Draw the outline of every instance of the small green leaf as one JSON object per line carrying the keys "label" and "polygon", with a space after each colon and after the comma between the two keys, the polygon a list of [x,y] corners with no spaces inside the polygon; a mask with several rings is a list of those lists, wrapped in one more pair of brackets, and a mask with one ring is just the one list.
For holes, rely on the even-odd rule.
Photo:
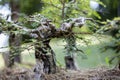
{"label": "small green leaf", "polygon": [[106,56],[105,61],[107,65],[111,64],[109,62],[109,58],[107,57]]}

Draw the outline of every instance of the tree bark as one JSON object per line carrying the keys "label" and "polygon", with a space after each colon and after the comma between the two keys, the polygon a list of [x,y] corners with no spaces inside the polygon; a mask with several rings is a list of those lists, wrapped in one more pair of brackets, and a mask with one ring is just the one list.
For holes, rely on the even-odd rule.
{"label": "tree bark", "polygon": [[74,57],[69,56],[65,56],[65,61],[66,69],[75,70],[77,70],[77,66],[76,68]]}
{"label": "tree bark", "polygon": [[[51,73],[55,73],[56,71],[56,65],[54,57],[55,59],[55,55],[52,49],[49,44],[50,40],[45,40],[47,41],[43,41],[39,44],[36,44],[35,47],[35,53],[36,63],[40,63],[39,64],[43,63],[43,68],[42,68],[44,73],[50,74]],[[36,67],[38,64],[36,64],[34,71],[34,72],[38,72],[42,70],[37,70]],[[41,69],[40,67],[39,69]]]}
{"label": "tree bark", "polygon": [[[13,52],[14,57],[14,61],[18,63],[21,63],[21,57],[20,52],[22,51],[19,50],[20,48],[22,36],[18,33],[19,34],[10,34],[14,36],[10,37],[11,38],[13,38],[13,41],[9,41],[12,43],[10,44],[14,44],[11,46],[16,47],[12,50],[17,50],[14,54]],[[19,1],[13,0],[11,0],[10,4],[11,8],[12,16],[11,17],[13,21],[15,21],[19,18],[18,14],[15,14],[20,12],[20,6]],[[11,54],[12,54],[12,53],[11,52]]]}
{"label": "tree bark", "polygon": [[16,35],[13,33],[12,34],[11,32],[9,41],[10,45],[10,51],[9,55],[10,53],[9,58],[9,63],[8,67],[12,67],[13,66],[15,62],[20,63],[21,63],[21,58],[20,51],[21,53],[20,49],[21,39],[21,35],[20,34]]}
{"label": "tree bark", "polygon": [[[21,35],[19,34],[10,33],[9,41],[10,49],[9,53],[5,55],[7,56],[5,58],[4,56],[5,63],[7,67],[12,67],[14,64],[14,62],[21,63],[20,49],[19,51],[20,47],[21,41]],[[18,19],[19,16],[15,13],[19,13],[20,11],[19,4],[20,3],[15,0],[10,0],[10,5],[12,16],[11,14],[11,18],[14,22],[15,21]]]}
{"label": "tree bark", "polygon": [[17,0],[10,0],[10,5],[12,16],[11,14],[11,18],[14,22],[15,21],[19,18],[18,14],[20,11],[20,3],[19,2],[21,1]]}
{"label": "tree bark", "polygon": [[8,67],[9,65],[9,53],[11,52],[7,51],[2,54],[4,61],[5,66]]}
{"label": "tree bark", "polygon": [[66,37],[66,43],[67,43],[65,48],[67,53],[66,54],[65,59],[66,69],[77,70],[77,67],[75,59],[75,53],[77,48],[76,47],[76,40],[73,34],[72,34]]}

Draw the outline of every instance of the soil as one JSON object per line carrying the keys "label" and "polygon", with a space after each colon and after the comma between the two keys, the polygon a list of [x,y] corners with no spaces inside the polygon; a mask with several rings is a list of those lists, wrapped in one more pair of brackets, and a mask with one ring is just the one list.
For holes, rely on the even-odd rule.
{"label": "soil", "polygon": [[[116,69],[111,69],[100,67],[100,68],[88,70],[68,70],[61,68],[59,68],[57,73],[53,74],[43,74],[42,76],[44,79],[41,80],[116,80],[120,80],[120,70]],[[0,71],[0,80],[35,80],[35,74],[32,69],[22,68],[15,68],[11,69],[7,68]]]}

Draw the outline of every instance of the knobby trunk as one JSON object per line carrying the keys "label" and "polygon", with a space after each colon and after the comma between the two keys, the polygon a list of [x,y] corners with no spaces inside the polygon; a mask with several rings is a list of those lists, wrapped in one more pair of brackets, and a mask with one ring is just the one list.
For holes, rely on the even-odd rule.
{"label": "knobby trunk", "polygon": [[[53,73],[57,72],[56,71],[56,68],[55,55],[52,49],[49,44],[50,42],[50,40],[47,40],[43,41],[41,43],[41,40],[39,44],[38,42],[35,46],[35,54],[36,62],[37,64],[35,65],[37,65],[41,64],[42,61],[43,65],[42,64],[43,68],[42,66],[43,70],[42,68],[43,72],[48,74]],[[34,72],[37,72],[42,71],[38,69],[41,69],[41,68],[37,69],[36,68],[35,66]]]}

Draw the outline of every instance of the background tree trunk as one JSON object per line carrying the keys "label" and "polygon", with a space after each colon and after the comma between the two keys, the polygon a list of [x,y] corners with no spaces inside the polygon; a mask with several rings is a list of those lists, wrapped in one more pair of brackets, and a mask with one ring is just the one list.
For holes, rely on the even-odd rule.
{"label": "background tree trunk", "polygon": [[74,57],[69,56],[65,56],[65,61],[66,69],[77,70],[77,66],[76,68]]}
{"label": "background tree trunk", "polygon": [[70,35],[66,37],[66,41],[67,43],[65,48],[67,52],[67,53],[64,59],[65,59],[66,70],[67,69],[77,70],[77,64],[76,66],[75,55],[74,57],[76,50],[76,40],[74,36],[75,35]]}
{"label": "background tree trunk", "polygon": [[9,41],[10,45],[10,51],[9,55],[10,53],[9,62],[9,66],[7,67],[12,67],[14,64],[14,62],[21,63],[21,60],[20,51],[21,53],[20,49],[21,39],[21,35],[20,34],[16,35],[14,33],[12,34],[11,32]]}
{"label": "background tree trunk", "polygon": [[[13,64],[10,64],[11,66],[14,65],[14,62],[21,63],[20,49],[21,41],[21,36],[18,32],[18,34],[13,34],[15,33],[11,34],[10,35],[10,43],[9,41],[10,45],[10,47],[13,49],[10,49],[10,61],[13,61],[11,63]],[[18,1],[16,0],[12,0],[10,1],[11,13],[12,13],[11,17],[13,21],[15,21],[19,18],[18,14],[15,14],[20,12],[20,7],[19,0]]]}
{"label": "background tree trunk", "polygon": [[10,66],[9,65],[9,53],[11,52],[7,51],[2,54],[4,61],[6,67]]}
{"label": "background tree trunk", "polygon": [[[21,41],[21,35],[19,34],[15,35],[17,34],[11,33],[9,39],[10,51],[9,52],[5,52],[8,54],[3,54],[4,59],[6,67],[12,67],[14,64],[14,62],[21,63],[20,49],[19,51],[20,47]],[[12,16],[11,14],[11,19],[14,21],[16,21],[18,18],[19,17],[18,14],[15,14],[20,12],[20,9],[19,0],[10,0],[10,5]]]}

